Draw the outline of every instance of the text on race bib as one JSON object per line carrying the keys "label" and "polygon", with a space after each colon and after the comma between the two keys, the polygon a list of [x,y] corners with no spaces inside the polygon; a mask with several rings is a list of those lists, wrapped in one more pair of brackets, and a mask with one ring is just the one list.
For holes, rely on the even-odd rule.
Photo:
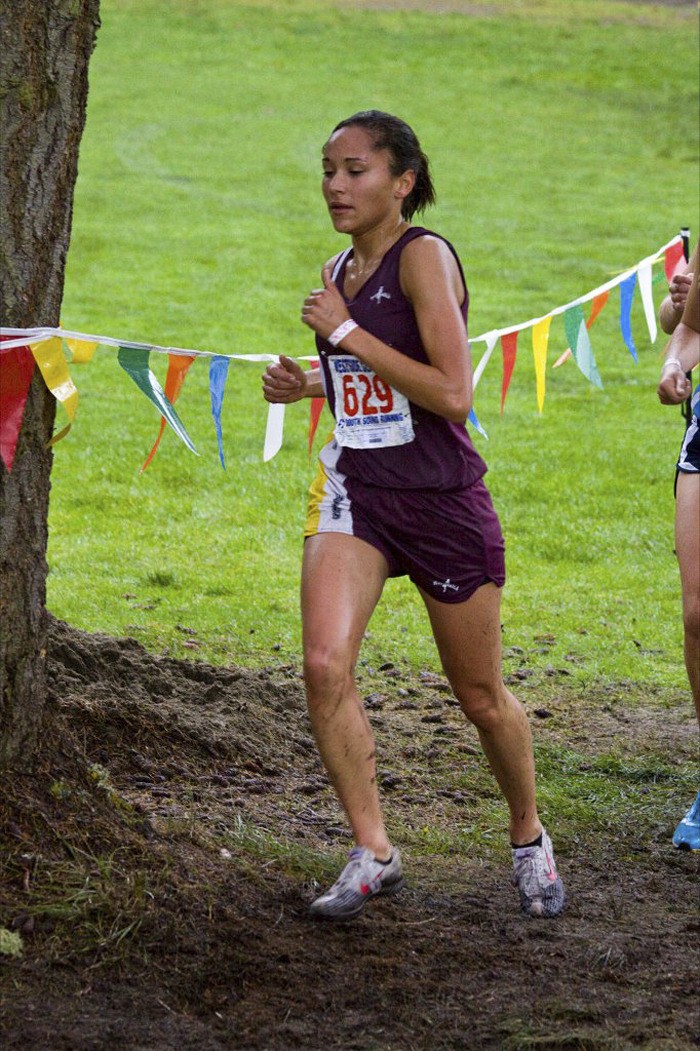
{"label": "text on race bib", "polygon": [[389,447],[405,444],[415,439],[410,406],[407,398],[380,378],[368,367],[352,355],[337,355],[329,358],[329,365],[334,388],[336,417],[335,438],[342,447],[361,449]]}

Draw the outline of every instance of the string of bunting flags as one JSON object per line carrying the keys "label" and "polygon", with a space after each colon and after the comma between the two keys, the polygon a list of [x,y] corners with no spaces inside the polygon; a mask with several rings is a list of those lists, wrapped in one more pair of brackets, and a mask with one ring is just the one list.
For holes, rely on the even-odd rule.
{"label": "string of bunting flags", "polygon": [[[278,354],[225,354],[131,342],[56,328],[42,327],[21,329],[0,327],[0,452],[7,471],[12,470],[27,397],[34,371],[37,366],[48,388],[66,412],[68,423],[51,438],[51,446],[67,435],[77,412],[78,392],[70,374],[69,365],[89,363],[99,345],[117,349],[118,363],[161,414],[160,431],[141,469],[146,470],[155,455],[167,423],[192,452],[198,453],[174,407],[193,361],[201,357],[209,359],[209,391],[220,462],[225,470],[221,413],[230,362],[235,360],[261,363],[278,361]],[[622,337],[635,363],[638,359],[631,329],[631,311],[636,288],[640,295],[651,342],[657,337],[656,313],[652,293],[652,267],[663,259],[667,282],[687,256],[688,231],[683,229],[680,234],[632,267],[602,285],[543,316],[470,338],[470,345],[485,343],[486,347],[473,373],[476,388],[499,342],[501,347],[502,373],[500,406],[502,414],[516,362],[520,332],[531,329],[538,410],[542,413],[546,388],[546,372],[550,327],[554,318],[562,315],[568,348],[551,367],[558,368],[571,357],[588,381],[602,389],[602,383],[588,331],[608,302],[612,289],[620,288],[619,320]],[[285,405],[269,405],[262,460],[269,461],[282,446]],[[152,352],[167,354],[169,358],[164,390],[149,367]],[[316,397],[311,402],[308,446],[310,453],[324,400]],[[468,419],[478,432],[487,437],[473,409]],[[312,356],[302,356],[296,360],[316,362]],[[591,303],[587,317],[583,306]]]}

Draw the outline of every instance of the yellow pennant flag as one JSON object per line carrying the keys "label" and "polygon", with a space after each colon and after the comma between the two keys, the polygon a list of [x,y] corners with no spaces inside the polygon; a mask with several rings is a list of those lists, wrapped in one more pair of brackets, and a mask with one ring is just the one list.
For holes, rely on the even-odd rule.
{"label": "yellow pennant flag", "polygon": [[65,342],[71,352],[73,363],[86,363],[90,362],[99,343],[84,340],[70,339],[66,339]]}
{"label": "yellow pennant flag", "polygon": [[31,347],[33,355],[48,388],[54,396],[63,406],[69,418],[70,423],[58,433],[54,435],[48,444],[53,445],[66,436],[70,429],[76,413],[78,401],[78,392],[70,376],[60,337],[53,338]]}
{"label": "yellow pennant flag", "polygon": [[546,362],[550,327],[552,319],[551,314],[533,326],[532,334],[533,350],[536,378],[536,393],[539,413],[542,413],[545,396],[545,384]]}

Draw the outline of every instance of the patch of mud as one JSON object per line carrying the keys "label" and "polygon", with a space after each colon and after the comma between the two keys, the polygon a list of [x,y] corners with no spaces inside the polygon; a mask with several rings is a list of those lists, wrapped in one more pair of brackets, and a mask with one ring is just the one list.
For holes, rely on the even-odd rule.
{"label": "patch of mud", "polygon": [[[336,927],[309,920],[306,905],[348,848],[346,827],[312,745],[298,668],[276,663],[265,669],[222,668],[152,656],[133,640],[86,634],[54,621],[50,646],[51,717],[42,758],[33,775],[0,782],[1,844],[0,923],[22,933],[25,955],[1,960],[0,1044],[9,1049],[179,1049],[324,1049],[400,1051],[463,1048],[675,1049],[697,1047],[698,1011],[689,986],[698,966],[697,861],[672,849],[662,806],[656,802],[656,824],[643,817],[655,796],[654,770],[662,758],[691,762],[697,745],[687,699],[669,690],[644,694],[632,684],[598,684],[578,694],[555,669],[538,679],[514,673],[532,720],[537,750],[544,758],[565,751],[589,762],[614,754],[643,772],[644,807],[631,803],[626,826],[603,837],[575,828],[554,833],[571,902],[563,918],[546,924],[519,915],[500,829],[472,855],[462,850],[406,851],[407,887],[396,899],[373,902],[358,921]],[[408,836],[425,827],[439,830],[447,843],[466,826],[479,826],[497,795],[473,730],[468,727],[440,676],[388,662],[360,683],[380,754],[380,782],[392,825]]]}

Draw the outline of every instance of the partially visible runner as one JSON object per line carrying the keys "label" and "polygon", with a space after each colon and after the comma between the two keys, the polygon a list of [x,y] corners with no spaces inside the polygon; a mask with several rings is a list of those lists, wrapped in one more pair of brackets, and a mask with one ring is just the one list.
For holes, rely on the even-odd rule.
{"label": "partially visible runner", "polygon": [[[700,389],[700,384],[693,390],[687,375],[700,363],[700,317],[699,276],[700,246],[699,242],[686,269],[673,277],[669,286],[669,293],[661,305],[659,315],[662,329],[673,336],[667,345],[658,391],[659,400],[664,404],[681,404],[692,395],[690,419],[684,436],[676,469],[675,546],[680,570],[684,629],[684,650],[686,667],[698,719],[700,724]],[[700,851],[700,790],[694,802],[678,825],[673,836],[673,844],[680,849]]]}
{"label": "partially visible runner", "polygon": [[403,883],[400,854],[387,837],[376,782],[375,743],[355,680],[355,667],[363,635],[388,577],[409,575],[425,603],[444,671],[467,718],[474,722],[493,772],[509,806],[514,875],[522,909],[531,916],[557,916],[565,906],[564,888],[555,868],[551,842],[537,814],[531,733],[525,711],[504,685],[501,672],[500,592],[505,578],[503,542],[499,523],[483,480],[486,466],[471,444],[464,424],[472,403],[472,373],[466,328],[468,297],[462,267],[452,246],[440,236],[409,222],[435,199],[427,160],[412,129],[398,118],[378,111],[364,111],[338,123],[323,149],[323,193],[335,230],[350,236],[352,244],[323,267],[323,288],[312,291],[303,304],[302,319],[315,333],[321,369],[306,371],[284,355],[264,373],[263,390],[267,401],[286,403],[325,394],[335,419],[334,436],[320,452],[318,473],[310,491],[301,587],[305,684],[311,723],[319,751],[351,826],[356,844],[338,881],[310,906],[313,916],[340,920],[356,916],[372,896],[395,893]]}

